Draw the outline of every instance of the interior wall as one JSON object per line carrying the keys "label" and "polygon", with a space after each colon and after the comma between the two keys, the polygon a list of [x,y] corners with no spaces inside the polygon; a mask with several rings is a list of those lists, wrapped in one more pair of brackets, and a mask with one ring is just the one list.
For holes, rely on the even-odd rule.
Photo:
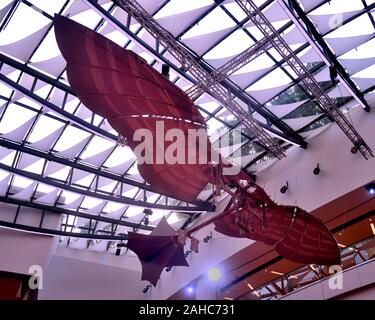
{"label": "interior wall", "polygon": [[[100,263],[84,259],[79,259],[62,255],[54,254],[51,260],[50,266],[46,273],[43,290],[39,291],[39,300],[64,299],[84,299],[104,299],[102,300],[110,299],[114,300],[119,299],[144,299],[145,295],[142,291],[145,286],[144,282],[140,281],[140,272],[135,270],[127,269],[120,265],[117,267],[111,264]],[[103,254],[91,252],[93,254],[103,259]],[[71,251],[78,251],[82,252],[84,250],[75,250],[71,249]]]}
{"label": "interior wall", "polygon": [[[275,201],[282,204],[297,205],[308,211],[313,210],[363,185],[375,180],[375,158],[366,159],[358,152],[355,156],[350,152],[352,145],[350,141],[344,134],[337,125],[332,125],[322,133],[309,141],[308,149],[304,150],[299,148],[291,152],[287,157],[277,162],[265,170],[257,173],[257,183],[264,188]],[[359,108],[351,116],[354,126],[375,153],[375,136],[374,132],[375,114],[373,110],[368,113]],[[288,181],[289,189],[285,194],[280,193],[280,188]],[[319,162],[321,173],[317,176],[313,175],[313,170]]]}
{"label": "interior wall", "polygon": [[45,270],[47,269],[50,261],[50,257],[57,245],[57,237],[36,234],[0,227],[0,270],[10,272],[22,274],[29,274],[29,268],[34,265],[41,266]]}

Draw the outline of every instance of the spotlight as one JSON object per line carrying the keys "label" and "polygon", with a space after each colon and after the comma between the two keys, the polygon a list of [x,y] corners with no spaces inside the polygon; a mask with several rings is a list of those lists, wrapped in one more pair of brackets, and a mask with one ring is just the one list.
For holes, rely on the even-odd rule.
{"label": "spotlight", "polygon": [[284,194],[287,192],[288,188],[288,183],[287,181],[285,185],[281,187],[280,191],[283,195]]}
{"label": "spotlight", "polygon": [[190,286],[186,288],[186,293],[190,295],[194,293],[194,287]]}
{"label": "spotlight", "polygon": [[203,239],[204,243],[208,243],[208,241],[212,238],[212,234],[210,231],[210,234]]}
{"label": "spotlight", "polygon": [[117,243],[116,247],[117,247],[115,254],[116,256],[120,256],[121,252],[121,248],[124,247],[125,247],[125,243],[119,242],[121,243]]}
{"label": "spotlight", "polygon": [[375,182],[373,182],[365,186],[365,189],[371,194],[375,194]]}
{"label": "spotlight", "polygon": [[357,154],[358,150],[359,149],[355,146],[354,145],[351,149],[351,153],[353,154]]}
{"label": "spotlight", "polygon": [[217,282],[221,277],[221,273],[219,269],[217,268],[212,268],[208,270],[207,275],[209,280],[213,282]]}
{"label": "spotlight", "polygon": [[170,66],[166,64],[163,64],[162,67],[162,75],[168,79],[169,79],[169,76]]}
{"label": "spotlight", "polygon": [[153,214],[153,213],[152,209],[148,208],[145,208],[143,211],[144,214],[149,216]]}
{"label": "spotlight", "polygon": [[186,258],[190,255],[192,251],[188,250],[184,253],[184,257]]}
{"label": "spotlight", "polygon": [[172,266],[167,266],[166,268],[166,272],[170,272],[172,270]]}
{"label": "spotlight", "polygon": [[143,293],[147,293],[148,291],[151,287],[151,285],[148,285],[143,289]]}
{"label": "spotlight", "polygon": [[144,222],[143,220],[144,224],[145,225],[147,226],[149,223],[149,219],[146,215],[144,218]]}
{"label": "spotlight", "polygon": [[314,167],[313,174],[315,175],[319,175],[319,174],[321,170],[319,166],[319,162],[315,168]]}

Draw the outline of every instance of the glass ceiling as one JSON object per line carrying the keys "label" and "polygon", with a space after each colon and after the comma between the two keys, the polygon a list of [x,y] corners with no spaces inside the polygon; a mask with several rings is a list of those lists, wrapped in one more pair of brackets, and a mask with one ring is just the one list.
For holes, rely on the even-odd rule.
{"label": "glass ceiling", "polygon": [[[60,230],[88,235],[124,235],[129,229],[146,232],[164,216],[178,227],[194,213],[203,210],[210,193],[204,190],[195,204],[188,204],[154,193],[139,174],[133,154],[129,148],[118,143],[117,134],[102,117],[94,114],[82,104],[70,89],[65,70],[65,62],[58,50],[51,21],[55,13],[63,14],[105,36],[125,48],[133,50],[160,72],[162,63],[168,62],[172,66],[170,80],[186,91],[196,82],[192,75],[180,69],[181,65],[163,47],[158,47],[152,36],[113,2],[108,0],[27,0],[19,1],[3,0],[0,6],[0,53],[1,57],[0,108],[0,198],[14,214],[13,218],[0,219],[17,223],[20,213],[38,205],[41,212],[38,226],[43,228],[45,212],[57,208],[64,214]],[[331,125],[330,120],[300,84],[296,76],[275,49],[271,48],[228,76],[225,85],[235,92],[236,100],[253,118],[264,126],[282,146],[287,154],[298,146],[297,141],[307,141]],[[198,61],[209,69],[218,69],[249,47],[263,39],[263,35],[252,23],[235,1],[191,0],[139,0],[140,4],[165,28],[192,52]],[[375,1],[365,0],[339,1],[300,0],[304,11],[366,99],[371,104],[375,98],[375,48],[374,31]],[[256,173],[277,160],[262,145],[227,109],[206,93],[194,101],[207,122],[211,141],[227,158],[239,164],[249,173]],[[254,1],[340,108],[346,113],[360,107],[343,84],[336,80],[332,82],[328,67],[275,0]],[[72,247],[114,251],[116,242],[105,239],[90,240],[72,236],[61,236],[61,242]],[[153,212],[146,227],[144,209],[152,206]],[[108,221],[99,221],[97,217],[106,217]]]}

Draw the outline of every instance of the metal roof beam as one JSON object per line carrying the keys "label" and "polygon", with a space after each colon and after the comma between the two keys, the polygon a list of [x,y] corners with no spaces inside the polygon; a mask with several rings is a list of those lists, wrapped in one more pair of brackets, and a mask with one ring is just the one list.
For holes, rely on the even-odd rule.
{"label": "metal roof beam", "polygon": [[85,219],[97,221],[104,222],[111,224],[119,225],[128,227],[133,228],[144,229],[142,230],[152,231],[154,228],[154,226],[139,225],[139,223],[132,222],[124,220],[120,220],[106,217],[104,216],[85,213],[81,212],[77,210],[75,211],[44,204],[34,203],[36,202],[25,201],[8,197],[0,196],[0,202],[21,206],[27,207],[40,210],[44,210],[56,214],[63,214],[70,215],[83,218]]}
{"label": "metal roof beam", "polygon": [[[363,94],[357,87],[345,69],[338,60],[312,22],[308,17],[302,8],[301,8],[296,0],[290,0],[291,7],[286,4],[284,0],[276,0],[295,25],[315,51],[328,66],[334,66],[338,73],[338,77],[340,81],[351,94],[364,109],[364,110],[368,112],[370,111],[370,107],[364,98]],[[302,25],[301,21],[307,26],[307,31]],[[293,9],[301,20],[300,22],[296,16],[293,11]],[[370,7],[375,7],[375,3],[369,6]]]}
{"label": "metal roof beam", "polygon": [[26,171],[16,168],[0,163],[0,169],[8,172],[40,183],[49,185],[59,189],[68,191],[86,196],[104,200],[109,201],[125,204],[149,208],[168,210],[177,211],[192,212],[191,215],[198,211],[207,211],[207,208],[203,208],[200,206],[176,205],[172,205],[151,203],[146,201],[133,199],[134,198],[126,197],[121,195],[117,196],[110,195],[93,191],[86,190],[76,187],[69,185],[65,182],[59,182],[51,178],[45,177],[41,174],[38,174]]}
{"label": "metal roof beam", "polygon": [[[94,167],[83,164],[78,161],[74,161],[69,159],[57,156],[50,152],[45,152],[37,150],[26,145],[24,143],[20,144],[13,142],[0,138],[0,146],[10,149],[15,150],[40,158],[62,164],[69,167],[87,172],[94,174],[98,177],[102,177],[110,179],[117,182],[137,187],[141,189],[159,194],[159,192],[155,192],[150,186],[140,182],[102,170],[102,168],[98,169],[94,168]],[[191,203],[199,207],[203,207],[208,210],[212,205],[211,203],[200,200],[197,200]]]}

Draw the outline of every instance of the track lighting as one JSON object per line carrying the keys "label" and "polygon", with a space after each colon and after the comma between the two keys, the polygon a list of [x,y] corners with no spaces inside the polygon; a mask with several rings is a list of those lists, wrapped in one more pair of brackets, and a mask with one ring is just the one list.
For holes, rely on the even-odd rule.
{"label": "track lighting", "polygon": [[319,175],[319,174],[321,170],[319,166],[319,162],[315,168],[314,167],[313,174],[315,175]]}
{"label": "track lighting", "polygon": [[351,149],[351,153],[353,154],[357,154],[358,150],[356,146],[353,146]]}
{"label": "track lighting", "polygon": [[288,183],[287,181],[285,185],[281,187],[280,191],[283,195],[284,194],[287,192],[288,188]]}

